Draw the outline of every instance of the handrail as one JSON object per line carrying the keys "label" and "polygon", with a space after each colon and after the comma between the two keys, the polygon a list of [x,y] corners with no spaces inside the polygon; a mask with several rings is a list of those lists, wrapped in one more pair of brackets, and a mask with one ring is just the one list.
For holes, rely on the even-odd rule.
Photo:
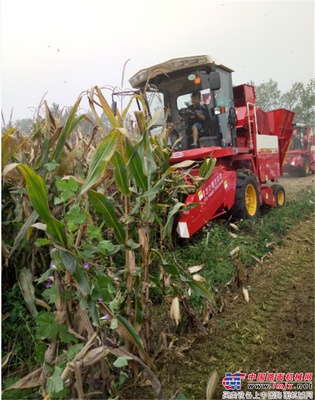
{"label": "handrail", "polygon": [[[254,104],[249,102],[247,102],[247,107],[248,123],[249,133],[250,139],[249,146],[252,150],[253,148],[253,142],[252,133],[251,122],[254,122],[255,124],[255,129],[256,133],[258,132],[257,119],[256,112],[256,108]],[[251,105],[254,110],[254,120],[251,120],[250,117],[250,107]]]}

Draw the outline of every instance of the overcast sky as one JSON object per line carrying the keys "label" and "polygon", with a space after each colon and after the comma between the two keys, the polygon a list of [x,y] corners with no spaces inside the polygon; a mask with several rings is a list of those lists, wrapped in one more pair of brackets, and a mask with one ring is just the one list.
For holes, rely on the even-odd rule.
{"label": "overcast sky", "polygon": [[233,77],[234,84],[253,82],[260,84],[271,79],[277,82],[282,93],[289,90],[294,82],[308,83],[314,76],[314,1],[283,1],[147,0],[1,0],[1,108],[7,121],[13,107],[13,120],[32,117],[43,95],[50,106],[54,102],[62,107],[73,105],[80,93],[96,85],[121,86],[123,64],[130,59],[126,66],[124,88],[129,87],[128,79],[140,69],[172,58],[189,55],[206,54],[217,57],[235,70]]}

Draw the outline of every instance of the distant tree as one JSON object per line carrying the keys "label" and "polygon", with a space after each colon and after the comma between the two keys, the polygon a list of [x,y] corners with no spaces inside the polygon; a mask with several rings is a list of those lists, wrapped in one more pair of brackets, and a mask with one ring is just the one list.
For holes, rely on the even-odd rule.
{"label": "distant tree", "polygon": [[296,115],[296,122],[304,123],[311,126],[315,127],[315,79],[312,79],[303,89],[302,93],[301,94],[301,111],[300,115]]}
{"label": "distant tree", "polygon": [[255,86],[256,98],[256,105],[263,109],[264,111],[268,111],[279,108],[281,103],[281,92],[278,87],[278,83],[270,79],[268,82]]}
{"label": "distant tree", "polygon": [[51,105],[50,110],[52,114],[55,118],[58,117],[56,118],[60,117],[61,112],[60,107],[57,103],[53,102],[52,107]]}
{"label": "distant tree", "polygon": [[291,89],[283,94],[279,91],[277,82],[270,79],[267,83],[263,83],[259,85],[256,85],[252,82],[249,83],[255,86],[256,95],[256,105],[260,107],[265,111],[268,111],[279,108],[285,108],[294,112],[295,114],[294,122],[299,123],[303,123],[311,126],[315,126],[315,79],[313,79],[306,85],[300,82],[293,83]]}
{"label": "distant tree", "polygon": [[313,79],[306,85],[300,82],[297,82],[293,84],[291,89],[282,96],[282,106],[294,112],[295,114],[294,122],[299,123],[303,123],[314,127],[315,121],[315,80]]}
{"label": "distant tree", "polygon": [[29,135],[32,129],[33,125],[33,120],[31,119],[22,119],[20,120],[16,120],[14,124],[15,127],[19,130],[28,135]]}
{"label": "distant tree", "polygon": [[297,121],[301,115],[302,113],[302,104],[301,100],[304,89],[304,87],[303,83],[299,82],[295,82],[292,86],[290,90],[282,95],[281,98],[282,102],[282,107],[283,107],[292,111],[295,113],[295,122],[303,122],[301,121]]}

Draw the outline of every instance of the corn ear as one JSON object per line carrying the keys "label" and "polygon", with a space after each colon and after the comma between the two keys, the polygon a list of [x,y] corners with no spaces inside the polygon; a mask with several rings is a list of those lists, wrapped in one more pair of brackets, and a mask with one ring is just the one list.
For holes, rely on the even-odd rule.
{"label": "corn ear", "polygon": [[175,321],[176,325],[178,326],[179,323],[181,318],[180,311],[179,301],[178,297],[175,297],[172,302],[171,308],[170,310],[170,314],[171,318]]}

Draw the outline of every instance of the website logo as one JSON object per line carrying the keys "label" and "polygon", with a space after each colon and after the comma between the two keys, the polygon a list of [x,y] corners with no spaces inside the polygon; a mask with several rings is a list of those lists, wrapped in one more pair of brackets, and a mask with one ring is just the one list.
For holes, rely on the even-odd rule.
{"label": "website logo", "polygon": [[226,390],[241,390],[241,380],[244,379],[245,379],[246,375],[245,373],[237,372],[232,374],[231,372],[227,372],[226,371],[225,376],[222,381],[222,384]]}

